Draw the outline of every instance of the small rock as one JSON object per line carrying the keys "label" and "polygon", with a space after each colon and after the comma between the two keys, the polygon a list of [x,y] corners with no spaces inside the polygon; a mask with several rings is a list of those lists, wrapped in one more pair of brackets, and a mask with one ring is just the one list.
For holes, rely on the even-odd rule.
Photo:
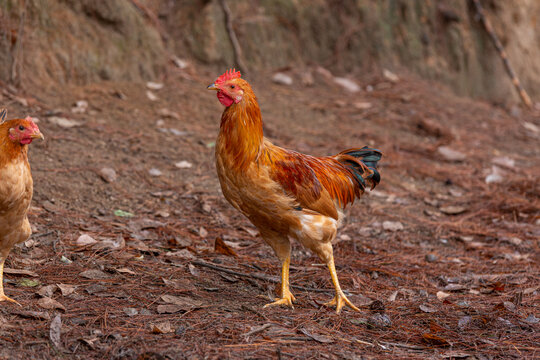
{"label": "small rock", "polygon": [[472,321],[472,317],[470,316],[462,316],[458,321],[458,328],[463,329],[469,325]]}
{"label": "small rock", "polygon": [[370,325],[376,328],[383,328],[388,327],[392,325],[392,322],[388,315],[379,313],[375,313],[370,316],[367,321],[369,325]]}
{"label": "small rock", "polygon": [[535,134],[540,133],[540,127],[532,123],[525,121],[522,124],[526,129]]}
{"label": "small rock", "polygon": [[437,150],[439,154],[441,154],[445,160],[459,162],[465,160],[466,156],[466,155],[456,150],[451,149],[450,147],[444,146],[440,146]]}
{"label": "small rock", "polygon": [[139,314],[138,310],[136,308],[124,308],[123,311],[127,316],[131,317]]}
{"label": "small rock", "polygon": [[92,245],[98,242],[97,240],[86,234],[82,234],[76,241],[76,245],[81,246]]}
{"label": "small rock", "polygon": [[272,81],[278,84],[285,85],[289,86],[293,84],[293,79],[289,75],[279,72],[277,73],[275,73],[272,77]]}
{"label": "small rock", "polygon": [[108,183],[111,183],[117,180],[117,174],[115,170],[111,168],[106,167],[101,169],[100,168],[99,174],[102,179]]}
{"label": "small rock", "polygon": [[310,71],[306,71],[301,74],[301,81],[302,85],[307,86],[313,86],[314,84],[314,79],[313,75]]}
{"label": "small rock", "polygon": [[394,83],[398,82],[400,80],[398,76],[389,70],[387,69],[383,69],[383,74],[384,78]]}
{"label": "small rock", "polygon": [[467,211],[467,208],[463,206],[444,206],[446,207],[441,207],[440,210],[443,213],[447,215],[457,215],[463,213]]}
{"label": "small rock", "polygon": [[181,119],[179,114],[166,108],[162,108],[158,110],[158,114],[166,118],[172,118],[176,120],[180,120]]}
{"label": "small rock", "polygon": [[536,318],[534,314],[530,314],[524,321],[531,324],[535,324],[539,323],[540,320],[537,318]]}
{"label": "small rock", "polygon": [[340,240],[345,241],[350,241],[351,239],[351,237],[350,236],[346,234],[342,234],[340,237]]}
{"label": "small rock", "polygon": [[48,121],[52,124],[54,124],[59,126],[63,128],[71,128],[82,125],[80,124],[82,123],[72,120],[62,117],[54,116],[48,117]]}
{"label": "small rock", "polygon": [[435,254],[428,254],[425,256],[425,260],[428,262],[435,262],[439,259],[438,258]]}
{"label": "small rock", "polygon": [[492,159],[492,163],[508,168],[513,169],[515,168],[515,160],[506,156],[502,157],[497,157]]}
{"label": "small rock", "polygon": [[403,230],[404,228],[401,222],[397,221],[384,221],[382,226],[384,230],[394,232]]}
{"label": "small rock", "polygon": [[334,77],[334,82],[344,88],[345,90],[353,93],[358,92],[362,89],[360,87],[357,83],[352,80],[346,78],[340,77]]}
{"label": "small rock", "polygon": [[159,90],[163,88],[164,86],[164,84],[150,81],[146,83],[146,87],[151,90]]}
{"label": "small rock", "polygon": [[146,90],[146,94],[149,100],[153,101],[157,101],[158,99],[158,98],[155,94],[148,90],[147,92]]}
{"label": "small rock", "polygon": [[179,68],[180,69],[184,69],[188,67],[189,63],[185,60],[181,59],[174,55],[171,58],[171,60],[175,66]]}
{"label": "small rock", "polygon": [[158,177],[162,175],[162,171],[156,168],[152,168],[149,170],[149,174],[152,176]]}
{"label": "small rock", "polygon": [[88,107],[88,102],[84,100],[80,100],[75,103],[74,107],[72,107],[71,112],[74,113],[85,113]]}
{"label": "small rock", "polygon": [[372,105],[370,102],[357,102],[353,103],[353,105],[356,109],[360,110],[364,110],[369,109],[373,106]]}
{"label": "small rock", "polygon": [[503,182],[504,178],[501,169],[496,166],[492,166],[491,173],[490,173],[486,176],[485,181],[487,184],[494,183],[499,183]]}
{"label": "small rock", "polygon": [[198,232],[199,236],[203,238],[204,238],[208,235],[208,231],[203,227],[200,227],[199,231]]}
{"label": "small rock", "polygon": [[183,160],[176,163],[175,162],[175,167],[182,169],[189,168],[191,168],[193,165],[189,161]]}
{"label": "small rock", "polygon": [[158,119],[156,122],[156,126],[161,127],[163,127],[165,125],[165,121],[162,119]]}

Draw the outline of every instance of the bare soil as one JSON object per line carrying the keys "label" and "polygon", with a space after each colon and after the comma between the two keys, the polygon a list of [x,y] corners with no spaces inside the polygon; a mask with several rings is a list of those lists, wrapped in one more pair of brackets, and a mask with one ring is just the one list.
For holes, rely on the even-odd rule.
{"label": "bare soil", "polygon": [[[200,67],[197,71],[170,70],[156,101],[149,101],[144,84],[106,82],[83,87],[61,87],[42,93],[16,94],[29,100],[26,107],[5,87],[2,102],[13,116],[36,115],[47,141],[32,144],[30,154],[35,186],[34,202],[29,216],[35,230],[30,241],[13,250],[6,264],[5,292],[23,305],[0,303],[0,359],[185,359],[269,359],[380,359],[387,358],[502,359],[531,359],[540,357],[539,334],[540,267],[538,262],[540,229],[540,138],[525,122],[540,126],[540,114],[515,108],[510,111],[484,103],[454,96],[445,88],[410,77],[393,84],[376,75],[361,74],[362,84],[375,86],[373,92],[348,93],[319,77],[312,88],[297,84],[287,87],[270,82],[271,73],[257,73],[248,78],[259,98],[265,123],[265,134],[277,144],[315,155],[333,154],[350,147],[369,145],[383,150],[381,185],[347,209],[347,218],[334,249],[340,279],[351,300],[361,307],[359,314],[346,309],[340,314],[321,305],[333,297],[329,273],[314,255],[295,244],[290,276],[297,302],[294,309],[261,308],[275,296],[280,264],[247,221],[222,198],[215,172],[213,148],[223,107],[206,87],[220,72]],[[437,150],[442,145],[466,155],[462,161],[449,161]],[[51,122],[50,114],[76,120],[81,125],[66,129]],[[108,184],[99,174],[103,167],[116,169],[117,180]],[[74,115],[70,109],[76,100],[89,101],[87,112]],[[81,234],[88,234],[99,243],[81,246],[76,242]],[[487,184],[485,179],[493,170],[497,165],[501,181]],[[47,309],[47,297],[56,300],[63,309]],[[401,223],[403,230],[391,231],[388,221]],[[70,285],[64,294],[55,287],[56,283]],[[175,167],[182,159],[191,163],[191,168]],[[151,176],[150,169],[161,170],[161,176]],[[179,114],[165,117],[162,108]],[[29,270],[17,275],[8,269]],[[226,243],[216,247],[217,237]]]}

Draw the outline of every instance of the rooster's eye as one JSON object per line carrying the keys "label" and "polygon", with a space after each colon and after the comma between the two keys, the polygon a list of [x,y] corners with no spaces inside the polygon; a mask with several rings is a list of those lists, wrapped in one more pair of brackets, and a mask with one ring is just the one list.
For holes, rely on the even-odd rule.
{"label": "rooster's eye", "polygon": [[25,129],[25,127],[21,125],[20,124],[19,129],[20,131],[24,131]]}
{"label": "rooster's eye", "polygon": [[232,90],[233,89],[235,88],[235,85],[232,85],[230,86]]}

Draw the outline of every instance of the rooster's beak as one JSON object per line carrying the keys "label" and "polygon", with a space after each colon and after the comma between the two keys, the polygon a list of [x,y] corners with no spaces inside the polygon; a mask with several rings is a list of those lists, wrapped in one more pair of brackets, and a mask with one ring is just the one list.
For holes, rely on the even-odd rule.
{"label": "rooster's beak", "polygon": [[216,85],[215,83],[212,84],[207,87],[208,90],[214,90],[218,91],[220,90]]}
{"label": "rooster's beak", "polygon": [[39,133],[36,133],[32,135],[31,134],[31,138],[35,139],[39,139],[44,140],[44,136],[41,132],[37,132]]}

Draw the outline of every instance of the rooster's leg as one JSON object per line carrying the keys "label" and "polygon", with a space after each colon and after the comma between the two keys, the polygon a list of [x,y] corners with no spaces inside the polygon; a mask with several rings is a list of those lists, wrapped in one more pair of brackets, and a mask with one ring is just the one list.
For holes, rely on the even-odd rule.
{"label": "rooster's leg", "polygon": [[1,258],[0,261],[0,302],[5,301],[11,302],[21,306],[18,302],[6,296],[5,297],[3,286],[3,273],[5,258]]}
{"label": "rooster's leg", "polygon": [[290,306],[288,307],[294,308],[293,303],[296,299],[295,298],[290,291],[289,286],[289,274],[290,256],[290,252],[287,257],[282,261],[281,288],[281,298],[278,298],[273,302],[265,305],[264,308],[271,306],[280,305]]}
{"label": "rooster's leg", "polygon": [[355,305],[350,302],[341,289],[338,279],[335,267],[333,255],[330,255],[329,259],[327,263],[336,292],[335,297],[329,302],[323,305],[330,306],[336,306],[336,312],[339,313],[344,305],[346,305],[356,311],[360,311]]}

